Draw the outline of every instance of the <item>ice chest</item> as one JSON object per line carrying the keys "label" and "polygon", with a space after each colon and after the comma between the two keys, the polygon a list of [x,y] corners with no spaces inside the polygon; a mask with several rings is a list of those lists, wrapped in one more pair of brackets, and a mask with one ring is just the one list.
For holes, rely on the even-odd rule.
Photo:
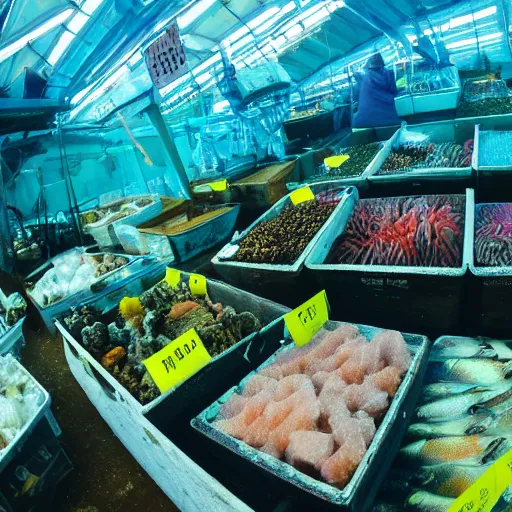
{"label": "ice chest", "polygon": [[[429,339],[421,335],[403,334],[412,355],[412,363],[366,454],[351,480],[342,491],[310,477],[283,462],[259,451],[234,438],[214,428],[212,422],[218,414],[221,405],[234,393],[243,387],[245,383],[255,372],[252,372],[243,379],[240,384],[232,388],[206,409],[192,421],[192,426],[210,441],[211,458],[216,458],[237,469],[232,480],[241,480],[258,481],[262,474],[268,485],[277,496],[291,498],[290,510],[325,510],[328,505],[327,510],[348,510],[362,512],[369,510],[377,492],[397,452],[420,393],[422,380],[428,360]],[[359,325],[359,329],[370,340],[380,329]],[[269,337],[282,335],[272,325],[267,333]],[[275,354],[261,366],[272,364],[275,358]],[[330,322],[329,328],[334,329],[338,323]],[[292,346],[288,345],[278,350],[289,350]]]}
{"label": "ice chest", "polygon": [[[267,344],[257,333],[250,336],[214,359],[188,380],[144,407],[104,369],[68,332],[59,321],[57,326],[63,337],[66,358],[73,374],[102,416],[130,452],[180,510],[206,510],[249,511],[249,507],[230,491],[212,475],[211,468],[204,470],[204,452],[197,449],[197,444],[193,431],[190,427],[190,420],[209,404],[261,363],[278,348]],[[252,311],[264,325],[278,320],[289,309],[214,280],[208,280],[208,292],[213,301],[231,305],[238,311]],[[104,297],[96,306],[108,313],[121,299]],[[151,276],[151,285],[163,279],[166,271],[162,270],[161,274]]]}
{"label": "ice chest", "polygon": [[240,210],[240,204],[229,204],[209,206],[209,212],[200,215],[194,219],[187,221],[189,213],[182,212],[183,221],[188,223],[180,230],[178,225],[170,227],[168,222],[175,218],[174,212],[170,215],[164,214],[137,226],[141,236],[145,240],[152,253],[160,257],[173,257],[177,263],[183,263],[225,242],[232,236]]}
{"label": "ice chest", "polygon": [[462,302],[464,294],[465,275],[468,267],[470,247],[468,243],[471,235],[474,204],[474,191],[470,188],[466,192],[466,206],[463,257],[462,266],[454,268],[371,265],[325,264],[325,261],[335,241],[343,232],[358,202],[357,195],[352,194],[320,237],[306,261],[306,274],[309,280],[315,283],[318,289],[326,289],[333,312],[348,320],[356,322],[366,321],[383,327],[429,332],[452,330],[457,328],[462,314]]}

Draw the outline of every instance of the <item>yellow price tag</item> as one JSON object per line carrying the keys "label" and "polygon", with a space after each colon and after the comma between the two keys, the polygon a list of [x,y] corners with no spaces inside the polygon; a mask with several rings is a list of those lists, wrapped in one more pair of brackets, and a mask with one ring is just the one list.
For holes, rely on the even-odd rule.
{"label": "yellow price tag", "polygon": [[163,349],[144,361],[144,364],[162,394],[180,384],[198,371],[210,361],[211,357],[204,346],[195,329],[191,329],[175,340],[170,343]]}
{"label": "yellow price tag", "polygon": [[490,468],[485,471],[481,477],[458,498],[448,510],[448,512],[464,512],[472,510],[482,512],[491,512],[494,507],[507,487],[512,485],[512,450],[496,461]]}
{"label": "yellow price tag", "polygon": [[166,268],[166,273],[165,280],[170,287],[173,288],[177,288],[179,285],[181,281],[181,272],[178,270],[170,268]]}
{"label": "yellow price tag", "polygon": [[193,295],[207,295],[207,285],[206,278],[199,274],[191,274],[190,277],[189,284],[190,290]]}
{"label": "yellow price tag", "polygon": [[297,189],[290,194],[290,198],[292,202],[295,206],[304,202],[310,201],[315,199],[315,197],[309,186],[308,186]]}
{"label": "yellow price tag", "polygon": [[222,192],[227,190],[228,186],[227,179],[217,181],[206,184],[211,188],[212,191],[217,192]]}
{"label": "yellow price tag", "polygon": [[325,290],[324,290],[302,305],[284,316],[285,323],[296,345],[301,346],[308,344],[329,319],[329,309],[327,297]]}
{"label": "yellow price tag", "polygon": [[338,156],[332,156],[324,159],[324,162],[328,167],[333,168],[337,168],[339,167],[348,160],[350,159],[350,155],[340,155]]}

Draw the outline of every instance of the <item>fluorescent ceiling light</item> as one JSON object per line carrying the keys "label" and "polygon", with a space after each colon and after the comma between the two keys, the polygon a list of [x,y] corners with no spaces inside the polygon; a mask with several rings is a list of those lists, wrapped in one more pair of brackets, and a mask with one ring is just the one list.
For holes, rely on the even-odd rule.
{"label": "fluorescent ceiling light", "polygon": [[81,12],[77,12],[70,21],[67,25],[68,29],[75,34],[79,32],[87,22],[89,20],[89,16]]}
{"label": "fluorescent ceiling light", "polygon": [[448,49],[454,49],[466,46],[475,45],[478,43],[499,39],[503,37],[503,32],[497,32],[489,35],[465,39],[460,41],[447,44],[446,47]]}
{"label": "fluorescent ceiling light", "polygon": [[65,31],[60,38],[57,44],[53,49],[50,55],[47,60],[53,66],[55,65],[74,38],[75,36],[74,34],[68,31]]}
{"label": "fluorescent ceiling light", "polygon": [[181,30],[189,25],[205,12],[211,6],[216,3],[216,0],[200,0],[182,15],[178,17],[178,24]]}
{"label": "fluorescent ceiling light", "polygon": [[22,49],[29,42],[33,41],[52,30],[54,28],[63,23],[75,11],[72,9],[67,9],[31,32],[22,37],[18,40],[10,45],[0,50],[0,62],[4,61]]}
{"label": "fluorescent ceiling light", "polygon": [[82,4],[81,9],[84,13],[90,16],[101,4],[104,0],[84,0],[86,1]]}

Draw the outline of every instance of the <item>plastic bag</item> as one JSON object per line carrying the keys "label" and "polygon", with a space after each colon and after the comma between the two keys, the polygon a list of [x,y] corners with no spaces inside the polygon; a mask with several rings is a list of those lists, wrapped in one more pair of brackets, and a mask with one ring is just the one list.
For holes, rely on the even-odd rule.
{"label": "plastic bag", "polygon": [[81,259],[83,252],[83,250],[79,248],[75,248],[53,258],[52,262],[56,271],[56,275],[59,280],[70,282],[81,263]]}
{"label": "plastic bag", "polygon": [[16,324],[19,320],[25,316],[27,307],[26,301],[23,298],[19,293],[13,293],[7,298],[6,305],[6,322],[8,326],[12,326]]}
{"label": "plastic bag", "polygon": [[121,225],[119,226],[115,226],[115,233],[124,250],[127,254],[136,255],[149,254],[149,251],[145,237],[142,237],[138,229],[133,226],[125,225]]}
{"label": "plastic bag", "polygon": [[80,266],[73,277],[73,278],[69,285],[67,292],[68,296],[71,296],[84,290],[90,286],[94,282],[95,278],[95,274],[96,270],[91,264],[87,262]]}
{"label": "plastic bag", "polygon": [[428,144],[430,140],[430,136],[428,134],[411,131],[407,130],[404,126],[401,131],[400,136],[398,142],[398,146],[411,145],[421,145]]}

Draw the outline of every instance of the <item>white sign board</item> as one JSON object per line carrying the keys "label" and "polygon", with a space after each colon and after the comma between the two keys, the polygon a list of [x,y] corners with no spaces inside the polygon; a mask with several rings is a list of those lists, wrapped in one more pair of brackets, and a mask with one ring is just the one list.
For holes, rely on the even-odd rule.
{"label": "white sign board", "polygon": [[145,60],[154,84],[157,88],[161,88],[171,83],[188,72],[188,65],[185,52],[180,39],[179,28],[177,23],[173,23],[164,34],[153,43],[145,52]]}

